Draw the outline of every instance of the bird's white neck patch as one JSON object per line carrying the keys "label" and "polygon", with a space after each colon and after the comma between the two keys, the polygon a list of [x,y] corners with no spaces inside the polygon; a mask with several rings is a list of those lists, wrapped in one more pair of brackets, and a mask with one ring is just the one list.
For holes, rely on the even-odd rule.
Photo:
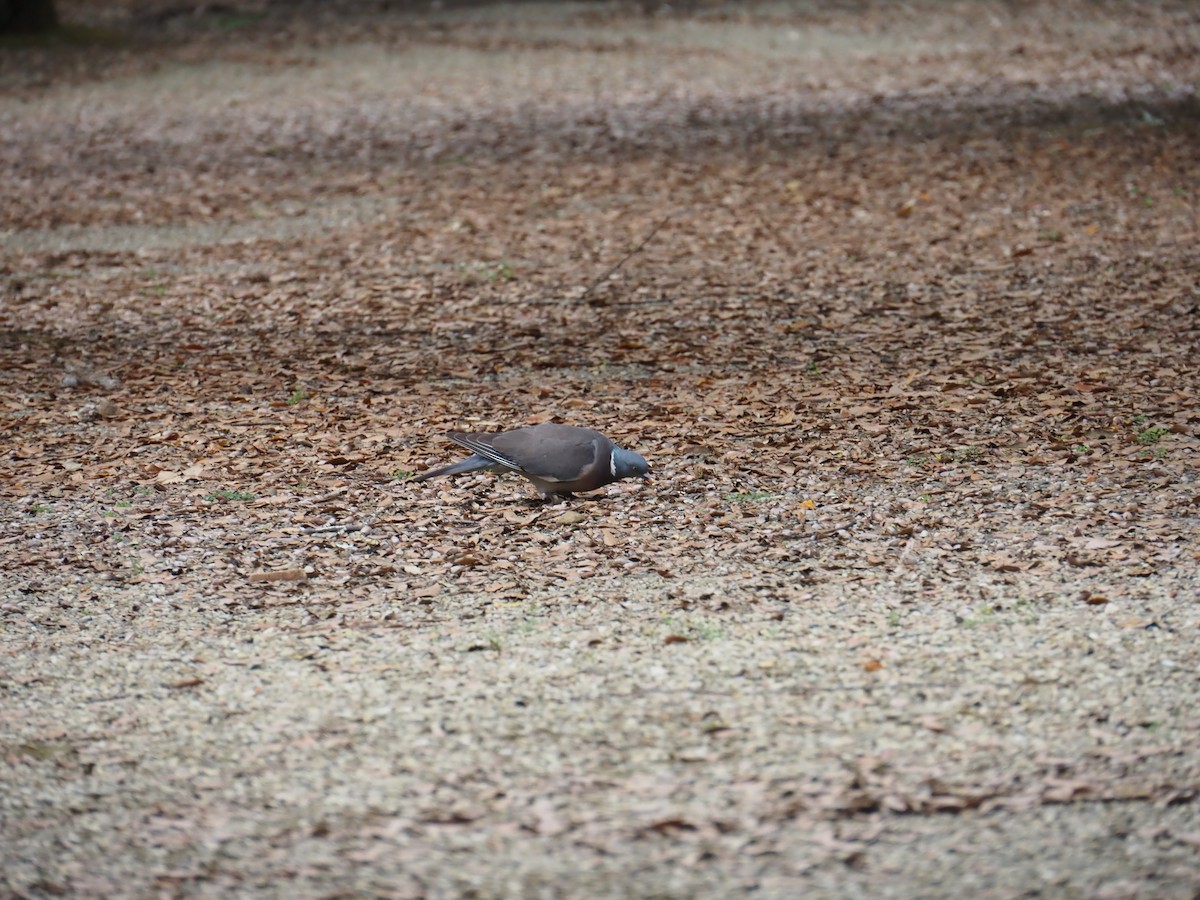
{"label": "bird's white neck patch", "polygon": [[610,452],[610,460],[609,467],[611,476],[615,479],[617,478],[617,468],[615,451]]}

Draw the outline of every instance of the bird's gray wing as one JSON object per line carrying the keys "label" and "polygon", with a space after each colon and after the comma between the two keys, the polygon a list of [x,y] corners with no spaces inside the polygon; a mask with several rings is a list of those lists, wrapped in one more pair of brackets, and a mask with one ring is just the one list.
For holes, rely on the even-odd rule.
{"label": "bird's gray wing", "polygon": [[494,457],[507,460],[523,473],[534,476],[545,482],[567,484],[592,480],[592,474],[602,469],[607,475],[611,446],[609,441],[597,432],[588,429],[552,424],[548,424],[502,433],[493,437],[491,444]]}

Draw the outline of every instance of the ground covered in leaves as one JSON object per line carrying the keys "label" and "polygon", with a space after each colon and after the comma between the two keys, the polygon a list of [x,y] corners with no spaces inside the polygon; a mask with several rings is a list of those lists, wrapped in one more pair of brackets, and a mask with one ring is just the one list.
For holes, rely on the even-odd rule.
{"label": "ground covered in leaves", "polygon": [[[11,895],[564,896],[937,896],[1194,897],[1200,889],[1200,577],[1198,216],[1200,19],[1193,4],[914,3],[876,6],[539,4],[428,12],[332,5],[290,15],[278,5],[109,9],[101,45],[8,48],[0,63],[0,889]],[[458,456],[443,431],[498,429],[553,419],[597,427],[651,460],[654,483],[624,482],[585,500],[539,506],[525,483],[486,475],[411,485],[404,475]]]}

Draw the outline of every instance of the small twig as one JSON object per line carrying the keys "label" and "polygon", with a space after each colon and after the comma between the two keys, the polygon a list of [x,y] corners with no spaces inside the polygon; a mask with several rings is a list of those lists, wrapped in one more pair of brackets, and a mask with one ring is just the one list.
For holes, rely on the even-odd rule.
{"label": "small twig", "polygon": [[[798,685],[782,692],[787,693],[818,693],[849,691],[863,691],[905,689],[955,689],[962,685],[947,683],[933,683],[920,681],[893,683],[836,684],[828,685]],[[698,690],[693,688],[661,688],[643,687],[633,691],[609,693],[608,697],[621,697],[634,698],[652,695],[673,694],[683,694],[713,696],[735,696],[735,691]]]}
{"label": "small twig", "polygon": [[340,487],[313,498],[310,498],[305,501],[308,505],[318,505],[329,501],[347,492],[348,487]]}
{"label": "small twig", "polygon": [[820,531],[803,531],[799,533],[800,537],[812,538],[819,539],[833,536],[845,530],[847,526],[840,526]]}
{"label": "small twig", "polygon": [[344,525],[330,524],[332,525],[305,527],[301,528],[301,534],[342,533],[360,531],[364,530],[367,526],[363,525]]}
{"label": "small twig", "polygon": [[632,257],[641,251],[666,223],[674,216],[674,212],[667,214],[662,220],[658,222],[639,244],[632,249],[614,265],[594,280],[588,286],[579,298],[580,302],[585,299],[603,282],[611,276]]}

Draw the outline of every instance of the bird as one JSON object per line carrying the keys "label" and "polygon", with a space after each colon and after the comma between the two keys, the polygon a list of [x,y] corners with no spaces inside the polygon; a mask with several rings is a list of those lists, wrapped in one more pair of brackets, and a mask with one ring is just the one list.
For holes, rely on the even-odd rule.
{"label": "bird", "polygon": [[641,455],[618,446],[600,432],[587,428],[555,423],[544,423],[498,433],[448,432],[445,437],[473,452],[472,456],[454,464],[420,473],[410,480],[420,482],[437,477],[484,470],[498,473],[513,472],[526,477],[546,500],[554,495],[569,496],[576,492],[591,491],[625,478],[650,476],[648,463]]}

